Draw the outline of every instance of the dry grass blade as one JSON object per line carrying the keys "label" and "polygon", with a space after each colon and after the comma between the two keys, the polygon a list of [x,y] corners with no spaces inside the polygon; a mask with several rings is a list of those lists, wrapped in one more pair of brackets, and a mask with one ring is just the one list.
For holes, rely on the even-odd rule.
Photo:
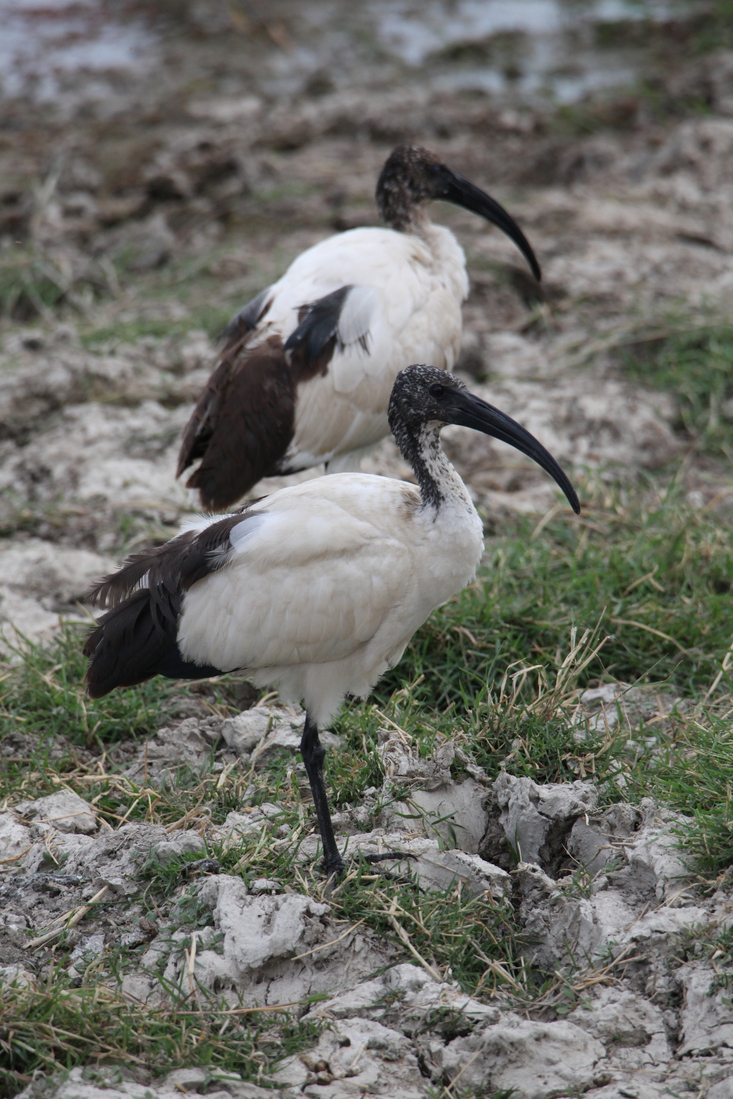
{"label": "dry grass blade", "polygon": [[66,931],[76,926],[93,908],[97,904],[101,903],[106,897],[110,887],[105,885],[93,896],[89,902],[58,918],[56,922],[60,922],[63,926],[51,929],[35,939],[29,941],[26,945],[26,949],[34,949],[47,944],[60,936]]}
{"label": "dry grass blade", "polygon": [[413,956],[425,970],[434,981],[439,982],[442,980],[441,974],[422,956],[411,941],[408,934],[392,913],[388,913],[388,918],[391,925],[394,929],[402,942]]}
{"label": "dry grass blade", "polygon": [[[510,710],[518,706],[529,676],[537,672],[539,687],[535,697],[522,709],[540,718],[549,718],[566,709],[578,694],[578,681],[589,666],[596,660],[607,642],[607,638],[597,639],[603,618],[602,614],[595,627],[583,631],[578,641],[577,636],[577,627],[571,627],[569,649],[551,681],[546,664],[521,665],[513,672],[518,662],[508,665],[501,683],[498,696],[498,704]],[[511,690],[507,688],[511,681]]]}

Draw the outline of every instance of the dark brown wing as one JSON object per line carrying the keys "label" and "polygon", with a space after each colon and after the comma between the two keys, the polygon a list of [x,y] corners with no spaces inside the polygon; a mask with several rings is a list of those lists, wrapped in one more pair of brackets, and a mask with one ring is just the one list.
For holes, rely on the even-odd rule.
{"label": "dark brown wing", "polygon": [[265,508],[252,512],[252,503],[234,513],[212,522],[201,530],[190,530],[179,534],[161,546],[128,557],[119,569],[96,583],[86,597],[86,601],[106,608],[116,606],[138,588],[144,577],[146,588],[154,599],[163,593],[186,592],[192,585],[223,566],[231,549],[230,536],[232,529],[256,515],[265,514]]}
{"label": "dark brown wing", "polygon": [[238,355],[243,353],[242,345],[244,341],[240,341],[240,346],[222,359],[210,377],[200,395],[184,432],[180,448],[176,474],[177,479],[198,458],[203,456],[215,429],[222,398],[228,388],[237,367]]}
{"label": "dark brown wing", "polygon": [[[281,464],[294,434],[296,386],[325,373],[339,343],[338,329],[341,313],[354,286],[345,285],[318,300],[298,305],[298,325],[284,344],[279,336],[270,336],[266,341],[251,345],[250,322],[255,315],[263,316],[270,304],[269,300],[258,315],[257,299],[236,316],[224,334],[230,336],[220,362],[200,396],[184,434],[177,469],[177,477],[199,457],[201,464],[186,483],[188,487],[199,489],[202,506],[214,511],[226,508],[238,500],[262,478],[282,471]],[[366,336],[359,338],[366,351]]]}
{"label": "dark brown wing", "polygon": [[273,300],[272,288],[268,287],[249,302],[234,316],[217,338],[217,342],[224,345],[224,354],[231,347],[254,330],[270,309]]}
{"label": "dark brown wing", "polygon": [[178,465],[177,477],[199,456],[203,461],[187,481],[188,487],[198,489],[203,508],[216,511],[231,506],[264,477],[273,474],[287,450],[294,432],[295,390],[291,372],[280,337],[273,336],[257,347],[249,348],[243,339],[226,355],[213,373],[200,397],[184,434]]}
{"label": "dark brown wing", "polygon": [[272,303],[271,288],[266,288],[239,311],[227,325],[217,338],[217,342],[223,344],[222,358],[201,394],[183,436],[177,468],[176,477],[180,477],[186,468],[205,453],[209,441],[216,428],[216,417],[222,394],[226,390],[238,360],[251,334],[269,310]]}

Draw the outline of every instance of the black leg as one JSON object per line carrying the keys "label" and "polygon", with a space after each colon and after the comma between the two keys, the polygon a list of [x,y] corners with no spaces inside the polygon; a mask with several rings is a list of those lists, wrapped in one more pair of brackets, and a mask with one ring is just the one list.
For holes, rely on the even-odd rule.
{"label": "black leg", "polygon": [[321,744],[317,726],[306,711],[306,719],[300,747],[313,798],[319,831],[324,851],[324,865],[328,877],[342,873],[345,865],[337,847],[329,809],[323,771],[323,764],[325,756],[325,750]]}
{"label": "black leg", "polygon": [[[325,751],[320,741],[317,725],[306,711],[306,719],[300,748],[309,781],[315,807],[318,826],[324,852],[324,867],[328,878],[339,877],[345,871],[345,863],[338,850],[329,809],[323,771]],[[396,851],[390,851],[379,854],[360,855],[361,861],[371,864],[394,859],[410,859],[416,857],[412,854]]]}

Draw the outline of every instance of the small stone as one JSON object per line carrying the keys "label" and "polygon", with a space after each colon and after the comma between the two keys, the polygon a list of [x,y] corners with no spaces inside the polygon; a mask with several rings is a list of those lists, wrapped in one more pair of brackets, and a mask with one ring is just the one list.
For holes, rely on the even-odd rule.
{"label": "small stone", "polygon": [[282,891],[282,884],[275,879],[259,878],[251,882],[249,886],[250,893],[255,896],[262,894],[275,894]]}
{"label": "small stone", "polygon": [[204,853],[206,849],[205,841],[197,833],[190,831],[178,833],[173,833],[169,840],[156,844],[150,851],[149,858],[152,863],[156,863],[166,867],[184,855]]}
{"label": "small stone", "polygon": [[91,806],[73,791],[64,790],[31,802],[27,802],[17,807],[19,812],[45,830],[50,827],[60,832],[90,834],[97,830],[97,816]]}
{"label": "small stone", "polygon": [[19,821],[13,812],[0,813],[0,859],[5,868],[11,867],[14,861],[24,854],[33,844],[29,828]]}
{"label": "small stone", "polygon": [[709,1089],[707,1093],[706,1099],[733,1099],[733,1073],[728,1078],[720,1081],[712,1085]]}
{"label": "small stone", "polygon": [[302,733],[302,719],[283,709],[272,709],[264,707],[254,707],[236,716],[226,719],[222,726],[221,733],[227,745],[235,750],[240,757],[247,758],[253,755],[253,762],[279,749],[295,753],[299,750]]}
{"label": "small stone", "polygon": [[679,972],[679,978],[684,990],[684,1000],[681,1012],[681,1043],[678,1052],[679,1056],[720,1051],[721,1047],[733,1048],[733,1009],[729,988],[715,985],[715,973],[709,968],[701,966],[682,966]]}
{"label": "small stone", "polygon": [[484,1028],[465,1038],[458,1038],[446,1045],[442,1060],[442,1070],[451,1081],[460,1074],[460,1083],[465,1088],[481,1088],[491,1092],[512,1088],[525,1099],[544,1099],[586,1089],[593,1082],[595,1066],[606,1053],[601,1043],[573,1024],[564,1021],[545,1023],[530,1021],[506,1012],[500,1022]]}
{"label": "small stone", "polygon": [[179,1089],[183,1091],[193,1091],[198,1092],[206,1086],[209,1080],[209,1074],[206,1069],[197,1067],[188,1067],[175,1070],[168,1074],[165,1079],[165,1086],[172,1088]]}
{"label": "small stone", "polygon": [[596,809],[598,792],[591,783],[581,782],[538,785],[527,777],[516,778],[503,771],[494,783],[492,798],[499,811],[499,822],[510,847],[518,852],[521,862],[535,863],[554,877],[566,856],[566,840],[576,819]]}
{"label": "small stone", "polygon": [[35,982],[33,974],[18,963],[10,965],[0,966],[0,986],[13,987],[17,988],[32,987]]}

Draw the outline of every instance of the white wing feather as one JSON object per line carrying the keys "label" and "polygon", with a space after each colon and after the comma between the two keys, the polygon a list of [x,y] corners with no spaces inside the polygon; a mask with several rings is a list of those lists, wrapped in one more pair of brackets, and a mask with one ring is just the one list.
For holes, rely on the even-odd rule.
{"label": "white wing feather", "polygon": [[357,285],[348,294],[339,318],[338,329],[338,337],[341,344],[347,346],[363,341],[368,342],[368,337],[374,316],[380,305],[378,294],[373,287]]}
{"label": "white wing feather", "polygon": [[[432,249],[419,237],[383,229],[356,229],[328,239],[301,254],[271,290],[272,304],[259,330],[263,339],[277,332],[285,341],[298,324],[298,307],[321,298],[342,286],[357,283],[346,300],[339,323],[341,347],[337,348],[325,373],[299,385],[294,436],[284,464],[297,468],[316,464],[352,450],[376,444],[388,431],[386,409],[395,376],[402,368],[418,361],[450,369],[459,350],[461,334],[461,303],[467,292],[464,254],[449,230],[432,226]],[[360,344],[360,337],[367,337],[368,351]]]}
{"label": "white wing feather", "polygon": [[[383,508],[369,508],[374,487],[361,475],[345,475],[342,494],[325,494],[315,481],[280,491],[263,502],[263,511],[247,536],[238,540],[224,567],[195,584],[184,597],[178,637],[179,646],[187,659],[214,664],[224,670],[239,668],[251,669],[342,660],[372,640],[399,603],[413,592],[415,569],[410,548],[375,519],[385,512],[384,492],[404,505],[407,495],[415,496],[415,490],[401,482],[378,478]],[[387,500],[386,510],[395,515]]]}

